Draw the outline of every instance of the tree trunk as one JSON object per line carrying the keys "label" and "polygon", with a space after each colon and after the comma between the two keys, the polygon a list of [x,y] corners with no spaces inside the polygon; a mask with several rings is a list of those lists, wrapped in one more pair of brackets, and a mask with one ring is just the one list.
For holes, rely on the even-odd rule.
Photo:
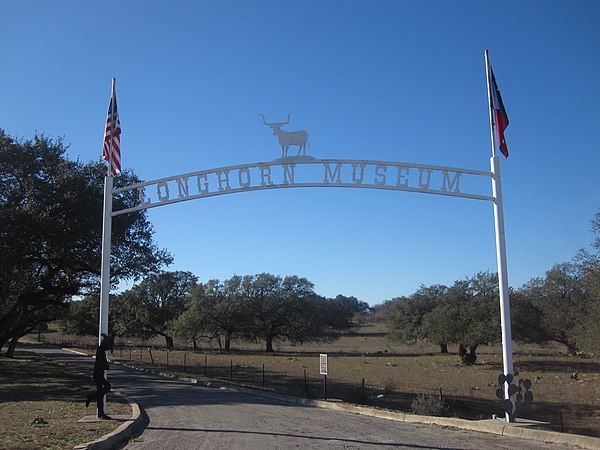
{"label": "tree trunk", "polygon": [[579,352],[579,350],[575,344],[569,341],[565,340],[564,339],[562,343],[567,347],[567,351],[569,355],[577,355]]}
{"label": "tree trunk", "polygon": [[449,353],[448,352],[448,348],[447,343],[439,343],[440,351],[440,353],[445,354]]}
{"label": "tree trunk", "polygon": [[225,351],[230,351],[231,343],[231,337],[228,333],[226,336],[225,334]]}
{"label": "tree trunk", "polygon": [[1,339],[0,337],[0,352],[4,346],[8,341],[8,339],[2,337]]}
{"label": "tree trunk", "polygon": [[174,337],[165,335],[166,345],[167,350],[172,350],[174,349],[174,345],[173,338]]}
{"label": "tree trunk", "polygon": [[193,349],[196,350],[197,350],[197,343],[196,339],[193,339]]}
{"label": "tree trunk", "polygon": [[273,337],[267,337],[266,340],[266,352],[273,352]]}
{"label": "tree trunk", "polygon": [[463,344],[459,344],[459,354],[462,362],[467,365],[471,365],[475,364],[476,358],[476,350],[479,344],[473,344],[469,346],[469,353],[466,348]]}
{"label": "tree trunk", "polygon": [[470,357],[472,360],[472,364],[475,364],[475,362],[477,358],[476,354],[476,350],[478,346],[478,344],[473,344],[472,346],[471,344],[469,348],[470,352]]}
{"label": "tree trunk", "polygon": [[6,355],[7,357],[12,358],[14,357],[14,353],[19,337],[14,337],[10,342]]}

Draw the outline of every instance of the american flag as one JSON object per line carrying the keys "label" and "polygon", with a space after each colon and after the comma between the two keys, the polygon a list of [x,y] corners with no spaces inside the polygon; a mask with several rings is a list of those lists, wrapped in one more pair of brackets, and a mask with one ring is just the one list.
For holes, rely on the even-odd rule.
{"label": "american flag", "polygon": [[109,161],[111,174],[115,175],[121,172],[120,145],[120,138],[121,130],[117,107],[116,92],[113,78],[113,85],[112,94],[107,115],[102,155],[103,160]]}

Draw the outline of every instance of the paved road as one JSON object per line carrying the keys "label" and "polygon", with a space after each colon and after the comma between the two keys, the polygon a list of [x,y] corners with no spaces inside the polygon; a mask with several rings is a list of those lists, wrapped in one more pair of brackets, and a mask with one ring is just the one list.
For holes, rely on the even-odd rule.
{"label": "paved road", "polygon": [[[397,422],[327,409],[291,404],[281,401],[226,389],[203,387],[159,377],[112,365],[109,374],[109,380],[117,392],[137,402],[147,413],[150,422],[142,434],[124,447],[133,450],[160,449],[176,450],[191,449],[315,449],[398,449],[405,448],[430,449],[568,449],[573,447],[553,445],[496,435],[425,425]],[[93,362],[91,358],[56,349],[39,349],[38,352],[68,365],[74,369],[91,375]]]}

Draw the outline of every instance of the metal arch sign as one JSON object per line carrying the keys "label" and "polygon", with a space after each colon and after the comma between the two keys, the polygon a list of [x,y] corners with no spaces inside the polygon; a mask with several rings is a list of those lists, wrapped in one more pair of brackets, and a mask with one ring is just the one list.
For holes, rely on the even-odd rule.
{"label": "metal arch sign", "polygon": [[236,193],[283,188],[318,187],[359,188],[416,192],[483,200],[493,200],[493,196],[476,192],[479,183],[474,178],[487,178],[492,176],[492,172],[429,165],[367,160],[327,159],[320,160],[307,156],[293,156],[272,161],[230,166],[194,172],[168,177],[115,189],[113,193],[136,191],[137,204],[132,207],[112,212],[112,216],[165,205],[196,199]]}
{"label": "metal arch sign", "polygon": [[[492,156],[490,160],[490,171],[484,171],[418,164],[367,160],[319,159],[306,155],[306,151],[310,146],[307,130],[289,131],[280,130],[290,122],[291,112],[286,122],[269,122],[262,116],[263,125],[269,126],[281,145],[282,157],[273,161],[230,166],[184,174],[136,184],[113,190],[113,179],[110,170],[105,179],[103,221],[99,335],[108,333],[108,310],[110,283],[110,258],[112,217],[135,211],[196,199],[236,193],[283,188],[324,187],[360,188],[415,192],[490,201],[494,208],[496,247],[498,269],[504,374],[513,374],[512,346],[503,208],[499,159],[495,152],[494,134],[491,127]],[[135,206],[124,209],[113,211],[113,195],[123,192],[134,192]],[[481,179],[491,179],[492,195],[481,193]],[[288,156],[288,151],[294,146],[298,148],[297,156]],[[512,397],[506,386],[505,395],[508,400]],[[493,124],[490,109],[490,124]]]}

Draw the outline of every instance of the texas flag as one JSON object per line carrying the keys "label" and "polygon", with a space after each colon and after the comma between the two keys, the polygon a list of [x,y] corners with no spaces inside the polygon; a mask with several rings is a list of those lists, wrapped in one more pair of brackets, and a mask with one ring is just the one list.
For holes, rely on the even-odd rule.
{"label": "texas flag", "polygon": [[491,99],[494,124],[496,130],[498,146],[503,155],[507,158],[509,154],[504,134],[504,132],[508,125],[509,121],[494,74],[490,65],[491,81]]}

